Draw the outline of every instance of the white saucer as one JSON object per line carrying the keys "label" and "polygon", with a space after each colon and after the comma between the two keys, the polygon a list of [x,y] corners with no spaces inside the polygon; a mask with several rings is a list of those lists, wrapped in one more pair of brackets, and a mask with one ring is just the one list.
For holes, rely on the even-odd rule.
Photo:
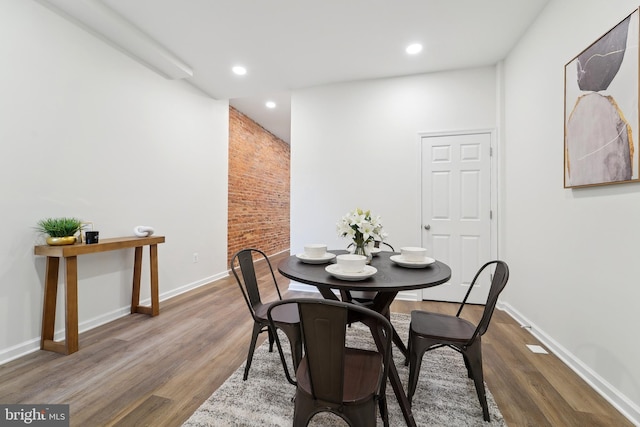
{"label": "white saucer", "polygon": [[325,267],[325,269],[328,273],[337,278],[342,280],[353,281],[358,281],[366,279],[372,276],[377,272],[376,268],[369,265],[365,265],[363,272],[351,273],[343,272],[340,266],[336,264],[332,264]]}
{"label": "white saucer", "polygon": [[391,261],[403,267],[412,268],[423,268],[435,263],[435,259],[427,257],[420,261],[413,261],[407,260],[401,255],[393,255],[389,257]]}
{"label": "white saucer", "polygon": [[301,261],[305,263],[312,264],[321,264],[326,263],[330,261],[337,256],[333,253],[327,252],[325,252],[324,256],[318,258],[314,257],[310,257],[303,253],[295,255]]}

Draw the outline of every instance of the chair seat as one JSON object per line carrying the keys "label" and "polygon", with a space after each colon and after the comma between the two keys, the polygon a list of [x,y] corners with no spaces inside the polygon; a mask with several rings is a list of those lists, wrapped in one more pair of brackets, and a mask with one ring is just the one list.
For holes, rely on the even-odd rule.
{"label": "chair seat", "polygon": [[443,314],[415,310],[411,312],[411,322],[410,327],[413,332],[421,336],[449,342],[459,342],[463,343],[469,340],[473,336],[476,326],[464,319],[454,316]]}
{"label": "chair seat", "polygon": [[[295,324],[299,323],[299,314],[296,305],[283,305],[275,308],[272,312],[272,317],[276,323],[280,323]],[[268,321],[267,314],[269,307],[277,301],[274,301],[270,303],[259,303],[255,305],[254,304],[255,316],[262,320]]]}
{"label": "chair seat", "polygon": [[[345,348],[345,354],[343,398],[344,405],[357,404],[370,399],[376,393],[380,379],[383,374],[382,354],[366,350],[350,348]],[[306,357],[304,357],[299,365],[297,373],[298,385],[299,389],[303,391],[310,396],[312,395],[309,371]],[[338,396],[335,400],[339,400]]]}

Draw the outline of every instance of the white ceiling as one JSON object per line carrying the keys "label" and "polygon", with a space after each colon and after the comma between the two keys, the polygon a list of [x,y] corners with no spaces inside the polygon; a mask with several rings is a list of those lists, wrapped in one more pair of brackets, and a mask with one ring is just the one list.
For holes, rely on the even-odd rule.
{"label": "white ceiling", "polygon": [[[140,50],[155,50],[157,55],[177,66],[173,77],[181,77],[216,99],[229,99],[232,105],[287,142],[290,138],[290,91],[298,89],[339,82],[397,76],[489,65],[502,60],[550,0],[233,0],[37,0],[41,3],[59,8],[125,51],[140,59]],[[408,56],[403,49],[412,42],[422,43],[425,49],[417,56]],[[243,78],[232,74],[231,66],[243,64],[249,71]],[[267,110],[263,104],[269,98],[279,103],[275,109]],[[127,40],[121,40],[127,32],[133,36]]]}

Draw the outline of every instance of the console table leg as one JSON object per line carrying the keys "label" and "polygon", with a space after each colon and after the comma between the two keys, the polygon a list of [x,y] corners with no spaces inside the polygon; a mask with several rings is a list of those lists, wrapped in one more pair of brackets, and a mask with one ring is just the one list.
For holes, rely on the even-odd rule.
{"label": "console table leg", "polygon": [[60,258],[56,257],[47,257],[46,260],[45,285],[44,294],[43,311],[41,337],[41,349],[45,350],[45,343],[49,341],[53,341],[54,335],[57,295],[59,262]]}
{"label": "console table leg", "polygon": [[159,296],[158,273],[158,249],[156,244],[152,244],[154,245],[150,245],[150,270],[151,292],[151,316],[157,316],[159,313]]}
{"label": "console table leg", "polygon": [[155,316],[159,315],[159,298],[158,275],[158,253],[156,244],[149,245],[150,251],[150,274],[151,306],[141,306],[139,301],[140,297],[140,290],[142,263],[142,247],[136,247],[135,252],[133,281],[132,299],[131,308],[131,313],[140,313]]}
{"label": "console table leg", "polygon": [[131,314],[138,312],[140,291],[141,276],[142,264],[142,247],[136,247],[135,250],[133,278],[132,291]]}
{"label": "console table leg", "polygon": [[77,285],[77,256],[65,257],[66,273],[66,304],[65,311],[66,315],[65,319],[66,339],[65,345],[67,354],[73,353],[79,350],[78,327],[78,308]]}

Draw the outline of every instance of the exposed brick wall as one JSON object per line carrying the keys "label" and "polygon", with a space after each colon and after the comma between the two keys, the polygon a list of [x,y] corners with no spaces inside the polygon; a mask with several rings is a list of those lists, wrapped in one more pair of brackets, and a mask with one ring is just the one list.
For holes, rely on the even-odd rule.
{"label": "exposed brick wall", "polygon": [[240,249],[250,247],[258,248],[270,255],[289,249],[290,243],[290,146],[283,141],[267,131],[251,119],[230,106],[229,117],[228,237],[228,260]]}

